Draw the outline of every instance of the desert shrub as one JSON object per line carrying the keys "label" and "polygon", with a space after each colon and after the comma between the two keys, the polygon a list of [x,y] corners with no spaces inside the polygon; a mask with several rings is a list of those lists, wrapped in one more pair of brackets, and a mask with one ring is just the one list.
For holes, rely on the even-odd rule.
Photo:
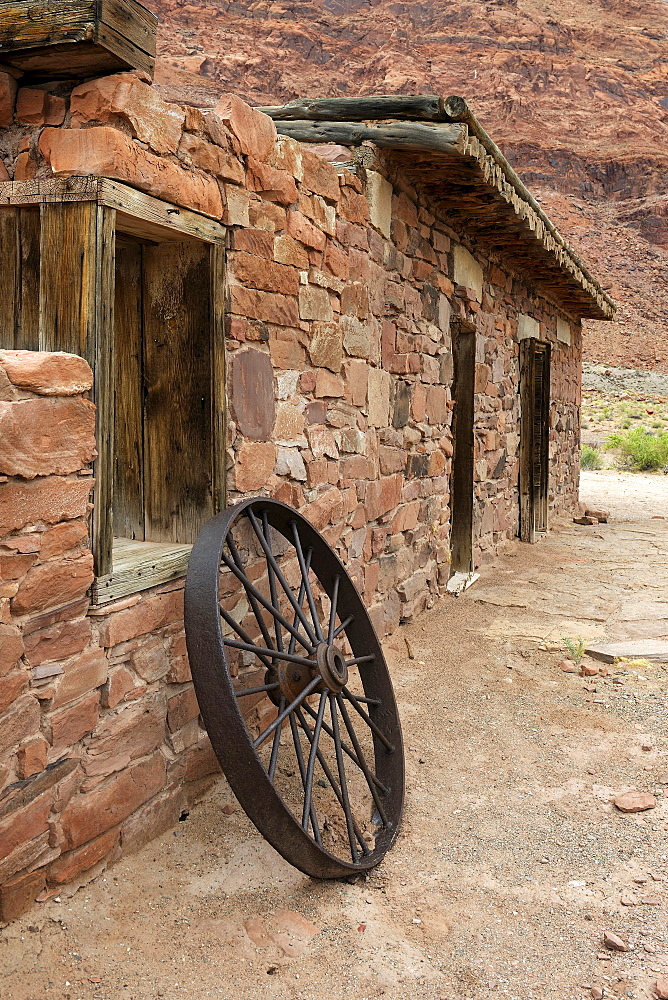
{"label": "desert shrub", "polygon": [[603,463],[598,448],[586,444],[582,446],[580,460],[581,468],[589,471],[602,469]]}
{"label": "desert shrub", "polygon": [[635,427],[626,434],[613,434],[609,438],[605,448],[619,450],[620,464],[635,471],[650,471],[662,468],[668,464],[668,432],[664,432],[659,435],[653,434],[644,427]]}

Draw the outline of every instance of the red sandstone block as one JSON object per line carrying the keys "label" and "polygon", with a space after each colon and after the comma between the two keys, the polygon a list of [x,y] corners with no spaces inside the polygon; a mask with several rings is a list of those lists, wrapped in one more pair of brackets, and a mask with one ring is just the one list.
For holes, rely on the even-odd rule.
{"label": "red sandstone block", "polygon": [[96,454],[94,431],[94,404],[84,399],[27,399],[10,402],[0,402],[0,474],[30,478],[53,474],[62,475],[73,472],[92,461]]}
{"label": "red sandstone block", "polygon": [[66,112],[66,103],[62,98],[37,88],[23,87],[18,92],[16,107],[16,117],[21,123],[36,126],[57,126],[63,123]]}
{"label": "red sandstone block", "polygon": [[92,388],[93,378],[89,364],[79,356],[62,352],[43,352],[20,350],[0,350],[0,364],[12,384],[40,395],[50,395],[68,396],[80,394]]}
{"label": "red sandstone block", "polygon": [[71,96],[71,118],[73,129],[94,122],[115,125],[119,123],[129,126],[134,136],[147,144],[159,154],[176,153],[185,119],[184,109],[176,104],[169,104],[162,99],[156,89],[142,81],[133,72],[110,75],[87,81],[73,90]]}
{"label": "red sandstone block", "polygon": [[0,555],[0,581],[19,580],[35,562],[37,557],[35,553],[13,553],[10,555]]}
{"label": "red sandstone block", "polygon": [[416,228],[419,223],[417,209],[414,203],[408,197],[405,192],[401,192],[398,196],[393,196],[393,209],[392,213],[393,217],[401,221],[406,225],[410,227]]}
{"label": "red sandstone block", "polygon": [[323,250],[326,243],[326,238],[324,233],[313,225],[301,212],[293,211],[287,214],[286,226],[288,234],[306,246],[311,247],[317,250]]}
{"label": "red sandstone block", "polygon": [[300,292],[299,277],[297,269],[245,253],[234,253],[228,254],[228,260],[233,274],[240,283],[257,289],[289,295],[296,295]]}
{"label": "red sandstone block", "polygon": [[101,645],[108,648],[158,629],[183,619],[183,590],[143,598],[134,606],[110,615],[100,625],[99,638]]}
{"label": "red sandstone block", "polygon": [[168,710],[167,719],[170,732],[176,732],[192,720],[197,718],[199,714],[199,708],[194,688],[190,687],[168,699]]}
{"label": "red sandstone block", "polygon": [[16,849],[25,844],[34,840],[47,831],[48,825],[48,818],[52,805],[52,797],[49,792],[45,792],[10,815],[4,822],[0,823],[0,860],[6,858]]}
{"label": "red sandstone block", "polygon": [[121,829],[121,841],[124,855],[131,854],[140,849],[164,831],[177,824],[180,815],[187,806],[186,791],[180,786],[171,789],[148,802],[134,813],[123,825]]}
{"label": "red sandstone block", "polygon": [[293,177],[284,170],[279,170],[249,156],[247,162],[247,183],[248,189],[262,194],[265,199],[285,205],[289,205],[297,201],[298,195],[297,188]]}
{"label": "red sandstone block", "polygon": [[64,847],[74,849],[116,826],[125,819],[141,805],[158,793],[165,783],[165,763],[161,753],[156,753],[153,757],[128,768],[91,792],[73,797],[61,814]]}
{"label": "red sandstone block", "polygon": [[39,732],[41,715],[39,703],[32,695],[24,695],[14,702],[9,709],[5,712],[0,720],[0,757],[23,741]]}
{"label": "red sandstone block", "polygon": [[272,293],[246,288],[242,286],[232,285],[229,290],[232,312],[249,318],[258,319],[278,326],[295,327],[299,325],[299,316],[296,298],[290,297],[276,293]]}
{"label": "red sandstone block", "polygon": [[27,688],[28,684],[28,675],[25,670],[17,670],[8,674],[4,677],[0,678],[0,713],[4,712]]}
{"label": "red sandstone block", "polygon": [[369,521],[374,520],[396,507],[400,501],[403,483],[403,476],[399,473],[367,484],[364,501]]}
{"label": "red sandstone block", "polygon": [[[284,230],[286,225],[286,209],[279,205],[265,201],[250,201],[248,208],[249,222],[250,226],[258,229],[262,229],[272,233]],[[228,188],[228,198],[230,188]]]}
{"label": "red sandstone block", "polygon": [[44,770],[47,765],[47,757],[49,745],[45,739],[40,735],[25,741],[19,748],[17,756],[17,773],[20,780],[24,780]]}
{"label": "red sandstone block", "polygon": [[[262,229],[241,229],[235,231],[232,235],[234,251],[240,251],[270,260],[274,258],[274,235]],[[290,263],[287,261],[282,261],[282,263]]]}
{"label": "red sandstone block", "polygon": [[208,736],[203,736],[196,746],[189,748],[186,754],[186,766],[185,781],[191,781],[198,780],[220,771],[220,765],[213,750]]}
{"label": "red sandstone block", "polygon": [[82,542],[88,542],[88,532],[87,527],[81,520],[71,522],[64,522],[46,530],[42,535],[40,551],[40,561],[42,562],[81,546]]}
{"label": "red sandstone block", "polygon": [[78,556],[58,558],[32,568],[23,579],[16,595],[11,602],[12,613],[16,615],[23,615],[63,605],[82,597],[93,582],[93,558],[91,552],[85,552]]}
{"label": "red sandstone block", "polygon": [[324,267],[337,277],[343,280],[347,280],[349,273],[349,261],[348,256],[344,251],[337,247],[330,241],[328,241],[324,255]]}
{"label": "red sandstone block", "polygon": [[360,194],[356,194],[348,185],[341,188],[341,196],[339,206],[339,211],[342,217],[353,223],[364,226],[369,222],[369,210],[367,198]]}
{"label": "red sandstone block", "polygon": [[302,147],[301,151],[302,173],[302,186],[330,201],[337,202],[340,196],[340,189],[337,169],[320,155]]}
{"label": "red sandstone block", "polygon": [[48,881],[57,885],[65,884],[96,865],[115,847],[119,839],[120,827],[115,827],[81,847],[63,854],[48,867]]}
{"label": "red sandstone block", "polygon": [[31,180],[37,177],[38,164],[30,152],[21,152],[17,157],[14,170],[14,180]]}
{"label": "red sandstone block", "polygon": [[9,128],[12,123],[14,115],[14,107],[17,88],[17,83],[14,77],[0,71],[0,129]]}
{"label": "red sandstone block", "polygon": [[125,757],[126,763],[153,752],[162,742],[165,736],[165,717],[166,713],[165,698],[161,691],[142,697],[118,713],[106,716],[101,722],[87,746],[87,751],[91,766],[84,762],[87,773],[103,773],[105,761],[110,761],[119,756]]}
{"label": "red sandstone block", "polygon": [[219,100],[214,109],[214,114],[227,126],[237,139],[242,153],[260,160],[267,160],[273,152],[276,141],[276,129],[272,119],[246,104],[234,94],[225,94]]}
{"label": "red sandstone block", "polygon": [[97,724],[99,711],[99,693],[95,692],[79,702],[53,713],[47,717],[47,723],[50,727],[50,744],[55,748],[71,747],[85,735],[92,732]]}
{"label": "red sandstone block", "polygon": [[172,664],[167,674],[166,679],[168,683],[177,684],[185,683],[192,680],[192,676],[188,659],[186,655],[182,655],[172,660]]}
{"label": "red sandstone block", "polygon": [[45,886],[45,873],[43,869],[38,869],[33,872],[25,873],[5,883],[0,889],[0,920],[9,922],[16,919],[31,906]]}
{"label": "red sandstone block", "polygon": [[108,662],[103,649],[93,648],[63,664],[63,674],[58,678],[55,696],[50,707],[54,709],[73,701],[101,686],[105,683],[108,675]]}
{"label": "red sandstone block", "polygon": [[111,671],[102,692],[101,698],[103,707],[108,708],[114,708],[124,700],[128,700],[128,696],[134,697],[145,689],[146,685],[142,682],[138,682],[133,674],[125,666],[119,666]]}
{"label": "red sandstone block", "polygon": [[86,514],[89,496],[93,483],[90,478],[43,477],[30,482],[10,481],[0,485],[0,535],[40,522],[52,524],[61,520],[81,517]]}
{"label": "red sandstone block", "polygon": [[341,492],[337,489],[331,489],[306,506],[303,512],[307,519],[320,531],[328,525],[340,521],[343,515],[343,502]]}
{"label": "red sandstone block", "polygon": [[276,465],[277,451],[276,446],[270,442],[244,441],[236,454],[234,473],[236,489],[242,492],[250,492],[266,487]]}
{"label": "red sandstone block", "polygon": [[90,640],[91,631],[89,618],[78,621],[69,621],[58,623],[45,629],[37,631],[25,637],[26,658],[32,666],[36,666],[46,661],[53,660],[62,660],[84,649]]}
{"label": "red sandstone block", "polygon": [[8,181],[11,179],[4,162],[0,159],[0,181]]}
{"label": "red sandstone block", "polygon": [[309,269],[309,259],[308,252],[303,246],[290,236],[286,234],[281,234],[275,238],[273,254],[274,259],[278,262],[305,270]]}
{"label": "red sandstone block", "polygon": [[223,149],[216,145],[194,135],[186,133],[182,137],[179,147],[179,155],[188,165],[198,168],[206,173],[215,175],[223,180],[242,185],[244,184],[245,174],[244,167],[233,153]]}
{"label": "red sandstone block", "polygon": [[119,180],[155,196],[218,219],[222,217],[223,205],[218,184],[214,178],[200,171],[186,169],[167,159],[148,152],[115,128],[101,126],[84,129],[45,129],[40,137],[39,149],[56,176],[66,176],[95,174]]}

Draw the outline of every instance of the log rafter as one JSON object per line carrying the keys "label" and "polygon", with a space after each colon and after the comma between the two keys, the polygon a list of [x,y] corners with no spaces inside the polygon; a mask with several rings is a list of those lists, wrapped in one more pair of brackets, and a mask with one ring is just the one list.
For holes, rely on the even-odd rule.
{"label": "log rafter", "polygon": [[581,317],[613,319],[616,305],[555,226],[461,97],[387,95],[336,99],[302,99],[283,106],[259,109],[274,119],[278,132],[305,143],[333,142],[357,150],[350,158],[369,166],[370,144],[381,151],[387,168],[396,168],[411,182],[422,187],[433,205],[516,266],[531,267],[533,279],[566,310]]}

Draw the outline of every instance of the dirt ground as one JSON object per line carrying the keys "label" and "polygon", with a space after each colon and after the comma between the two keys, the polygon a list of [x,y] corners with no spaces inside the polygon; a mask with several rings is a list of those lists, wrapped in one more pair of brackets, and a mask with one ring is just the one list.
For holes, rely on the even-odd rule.
{"label": "dirt ground", "polygon": [[[587,640],[668,637],[668,477],[601,472],[583,474],[582,499],[612,509],[611,524],[583,528],[563,519],[537,546],[517,545],[461,597],[444,599],[387,643],[407,747],[407,803],[400,839],[378,870],[353,882],[317,883],[293,870],[264,842],[238,807],[228,816],[221,809],[234,801],[222,778],[184,822],[69,897],[63,893],[0,931],[0,996],[5,1000],[198,1000],[273,997],[300,1000],[421,1000],[582,998],[601,996],[650,998],[657,978],[668,977],[668,739],[667,729],[668,665],[617,663],[606,677],[585,678],[560,671],[564,635]],[[615,795],[632,788],[655,793],[658,807],[640,814],[621,814],[611,803]],[[629,942],[628,953],[606,951],[603,932],[611,930]]]}

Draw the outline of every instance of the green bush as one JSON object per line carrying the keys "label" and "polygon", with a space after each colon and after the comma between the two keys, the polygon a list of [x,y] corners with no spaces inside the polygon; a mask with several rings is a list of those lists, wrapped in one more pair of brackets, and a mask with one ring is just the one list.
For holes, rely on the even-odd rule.
{"label": "green bush", "polygon": [[649,471],[659,469],[668,464],[668,432],[664,432],[659,435],[653,434],[644,427],[635,427],[626,434],[613,434],[609,438],[605,448],[618,450],[620,455],[620,464],[635,471]]}
{"label": "green bush", "polygon": [[581,449],[581,456],[580,460],[581,468],[588,471],[601,469],[603,467],[603,463],[601,457],[597,448],[589,445],[583,445]]}

